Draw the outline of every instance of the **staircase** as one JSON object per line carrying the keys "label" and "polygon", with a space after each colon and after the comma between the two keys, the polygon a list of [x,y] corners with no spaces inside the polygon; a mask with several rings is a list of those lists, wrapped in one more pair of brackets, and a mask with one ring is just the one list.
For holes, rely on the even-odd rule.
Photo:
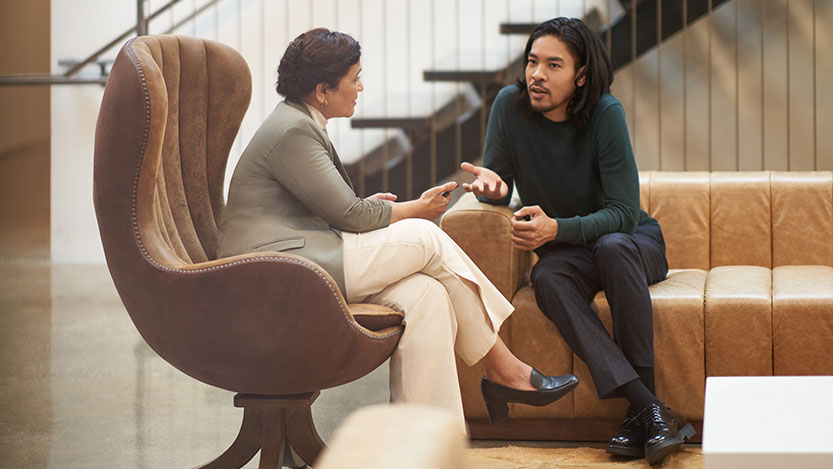
{"label": "staircase", "polygon": [[[388,145],[357,162],[346,165],[353,181],[361,181],[365,194],[387,191],[413,198],[423,191],[458,172],[460,162],[477,160],[481,157],[489,111],[497,92],[503,87],[514,82],[520,75],[523,63],[522,50],[518,50],[510,60],[491,60],[491,67],[446,65],[441,62],[422,73],[425,82],[463,83],[465,91],[434,112],[387,115],[370,110],[350,120],[352,127],[357,129],[380,128],[393,128],[402,130],[410,144],[394,148]],[[614,71],[623,67],[657,46],[663,40],[678,32],[727,0],[689,0],[685,3],[679,0],[636,0],[622,4],[623,12],[607,24],[604,17],[610,13],[592,9],[582,19],[597,31],[608,46]],[[499,28],[499,34],[528,36],[540,23],[535,22],[503,22]]]}

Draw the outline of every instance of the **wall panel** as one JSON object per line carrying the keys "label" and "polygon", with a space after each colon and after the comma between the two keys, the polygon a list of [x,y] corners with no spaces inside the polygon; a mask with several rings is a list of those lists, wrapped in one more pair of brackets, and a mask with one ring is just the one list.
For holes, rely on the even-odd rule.
{"label": "wall panel", "polygon": [[763,146],[762,119],[763,89],[762,48],[763,40],[762,31],[761,0],[739,0],[738,31],[738,84],[738,169],[742,171],[754,171],[763,169]]}
{"label": "wall panel", "polygon": [[826,0],[815,0],[815,34],[815,61],[816,65],[815,76],[815,107],[816,111],[815,130],[817,169],[833,170],[833,115],[833,47],[829,47],[833,42],[833,2]]}
{"label": "wall panel", "polygon": [[813,0],[793,0],[788,3],[789,9],[788,21],[789,41],[788,69],[789,77],[788,101],[789,109],[789,147],[790,170],[801,171],[813,170],[815,166],[814,143],[814,127],[813,122],[815,109],[813,61]]}
{"label": "wall panel", "polygon": [[711,21],[712,26],[710,60],[711,123],[710,168],[714,171],[737,171],[737,89],[736,22],[735,2],[728,2],[713,10]]}
{"label": "wall panel", "polygon": [[788,138],[787,73],[788,69],[787,44],[787,4],[781,0],[764,0],[764,106],[764,163],[765,169],[776,170],[789,170],[788,149]]}

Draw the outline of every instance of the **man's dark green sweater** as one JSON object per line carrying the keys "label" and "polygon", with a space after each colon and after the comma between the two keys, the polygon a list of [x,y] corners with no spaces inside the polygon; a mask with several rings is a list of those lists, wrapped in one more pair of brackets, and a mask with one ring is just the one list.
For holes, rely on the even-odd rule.
{"label": "man's dark green sweater", "polygon": [[[496,172],[508,185],[510,194],[516,182],[521,201],[526,206],[539,205],[548,216],[558,221],[558,233],[553,243],[587,244],[606,234],[615,232],[634,233],[638,225],[657,225],[656,221],[639,208],[639,188],[638,173],[628,133],[624,111],[618,100],[609,94],[603,95],[591,110],[588,128],[580,130],[565,122],[552,122],[537,112],[526,118],[515,104],[519,88],[511,84],[500,91],[492,107],[487,130],[484,153],[484,166]],[[507,205],[511,195],[501,200],[478,197],[482,202]]]}

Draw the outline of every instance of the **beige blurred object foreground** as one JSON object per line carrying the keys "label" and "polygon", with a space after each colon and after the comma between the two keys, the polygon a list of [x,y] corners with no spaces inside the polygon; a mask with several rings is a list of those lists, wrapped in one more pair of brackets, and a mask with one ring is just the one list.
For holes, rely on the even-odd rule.
{"label": "beige blurred object foreground", "polygon": [[369,406],[356,411],[350,415],[336,431],[332,441],[315,467],[319,469],[367,469],[395,467],[399,469],[419,468],[456,469],[465,466],[465,450],[467,443],[465,435],[461,433],[454,415],[440,408],[411,404]]}

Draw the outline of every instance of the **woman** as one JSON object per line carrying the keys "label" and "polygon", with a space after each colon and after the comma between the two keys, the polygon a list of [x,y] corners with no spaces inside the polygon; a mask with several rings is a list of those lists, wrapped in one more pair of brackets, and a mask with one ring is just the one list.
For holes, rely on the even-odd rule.
{"label": "woman", "polygon": [[390,399],[395,402],[417,402],[445,407],[458,415],[461,428],[465,428],[454,354],[455,350],[468,364],[483,363],[487,372],[480,386],[492,422],[508,417],[507,401],[543,406],[565,395],[579,383],[575,376],[546,377],[515,357],[498,337],[498,330],[513,308],[460,248],[431,221],[445,212],[455,181],[426,190],[417,201],[397,202],[394,194],[380,193],[364,199],[357,197],[325,129],[328,118],[352,117],[361,85],[360,45],[349,35],[320,28],[303,33],[290,43],[278,67],[277,92],[286,97],[263,123],[244,152],[234,172],[221,228],[220,257],[255,251],[287,251],[317,262],[334,278],[348,302],[379,303],[404,312],[405,331],[390,361]]}

